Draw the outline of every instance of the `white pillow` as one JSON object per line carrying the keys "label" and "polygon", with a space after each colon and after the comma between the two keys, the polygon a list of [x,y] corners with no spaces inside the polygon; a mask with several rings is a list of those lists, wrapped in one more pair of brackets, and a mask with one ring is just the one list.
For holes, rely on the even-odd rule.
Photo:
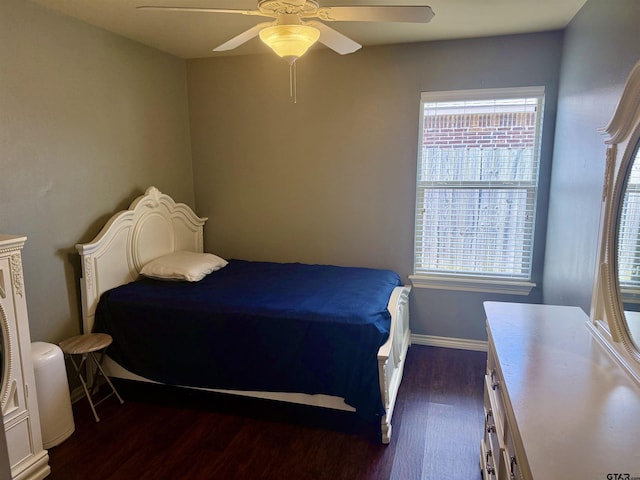
{"label": "white pillow", "polygon": [[210,273],[225,267],[229,262],[215,255],[208,253],[200,253],[185,251],[177,251],[170,254],[165,255],[155,259],[145,264],[140,273],[145,276],[156,279],[165,280],[183,280],[195,282],[200,280]]}

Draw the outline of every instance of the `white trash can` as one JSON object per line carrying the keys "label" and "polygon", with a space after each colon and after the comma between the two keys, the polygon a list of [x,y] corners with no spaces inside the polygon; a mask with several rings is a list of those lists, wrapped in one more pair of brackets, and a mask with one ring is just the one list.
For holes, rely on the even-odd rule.
{"label": "white trash can", "polygon": [[44,449],[48,449],[59,444],[71,435],[75,429],[68,382],[63,354],[61,349],[57,345],[43,342],[33,342],[31,345],[42,437]]}

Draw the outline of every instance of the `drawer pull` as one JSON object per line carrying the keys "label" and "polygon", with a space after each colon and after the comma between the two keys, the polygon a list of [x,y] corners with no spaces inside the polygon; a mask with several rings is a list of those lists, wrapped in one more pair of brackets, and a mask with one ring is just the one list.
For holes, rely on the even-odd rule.
{"label": "drawer pull", "polygon": [[491,387],[494,391],[499,388],[499,381],[495,379],[496,375],[496,370],[494,369],[492,369],[490,373],[491,385]]}
{"label": "drawer pull", "polygon": [[487,433],[495,433],[496,431],[496,429],[494,425],[488,425],[487,428]]}
{"label": "drawer pull", "polygon": [[486,453],[486,464],[489,464],[490,460],[492,457],[492,451],[490,450],[489,449]]}
{"label": "drawer pull", "polygon": [[495,471],[494,467],[490,466],[487,466],[487,473],[492,476],[495,475]]}
{"label": "drawer pull", "polygon": [[490,420],[493,416],[493,414],[491,410],[488,410],[486,414],[485,421],[485,423],[489,423]]}

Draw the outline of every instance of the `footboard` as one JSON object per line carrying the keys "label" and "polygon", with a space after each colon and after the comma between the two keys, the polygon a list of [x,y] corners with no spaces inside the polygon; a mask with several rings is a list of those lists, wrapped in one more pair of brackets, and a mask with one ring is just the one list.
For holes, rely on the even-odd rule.
{"label": "footboard", "polygon": [[390,440],[392,427],[391,420],[398,392],[402,378],[406,354],[410,344],[409,311],[409,301],[410,286],[395,287],[391,296],[388,308],[392,316],[390,336],[386,343],[378,351],[378,366],[380,386],[384,407],[386,412],[381,421],[381,435],[382,443],[388,444]]}

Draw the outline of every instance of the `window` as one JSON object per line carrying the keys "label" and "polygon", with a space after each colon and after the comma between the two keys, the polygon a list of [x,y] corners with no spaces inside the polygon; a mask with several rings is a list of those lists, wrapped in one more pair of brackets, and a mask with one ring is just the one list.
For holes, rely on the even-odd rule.
{"label": "window", "polygon": [[535,284],[531,280],[544,87],[423,93],[421,99],[421,122],[417,171],[416,210],[413,284],[421,287],[487,291],[503,293],[528,294]]}
{"label": "window", "polygon": [[[637,151],[632,164],[624,191],[619,223],[618,238],[618,275],[624,303],[640,303],[640,151]],[[637,310],[637,307],[632,309]]]}

